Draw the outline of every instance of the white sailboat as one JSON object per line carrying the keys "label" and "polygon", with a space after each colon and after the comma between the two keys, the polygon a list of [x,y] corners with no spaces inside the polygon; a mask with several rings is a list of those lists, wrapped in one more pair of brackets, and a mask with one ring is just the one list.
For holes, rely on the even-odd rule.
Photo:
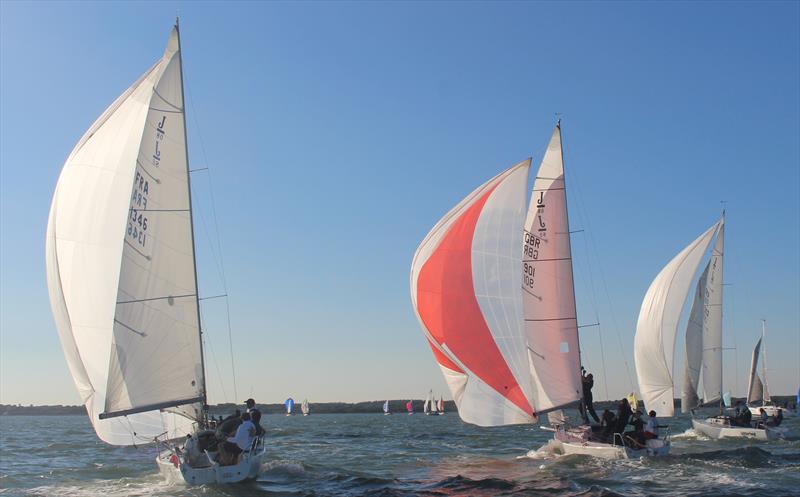
{"label": "white sailboat", "polygon": [[[439,221],[421,243],[414,257],[410,278],[412,303],[435,358],[441,369],[463,420],[481,426],[491,426],[538,422],[539,415],[577,404],[582,397],[579,346],[561,140],[561,127],[557,124],[536,177],[526,216],[528,174],[532,160],[520,162],[482,185],[458,204]],[[554,444],[565,454],[596,443],[600,457],[629,457],[625,447],[589,441],[588,430],[567,429],[563,414],[554,419],[557,428]]]}
{"label": "white sailboat", "polygon": [[237,465],[220,467],[213,452],[196,454],[191,451],[205,436],[207,390],[202,347],[185,121],[180,40],[176,22],[163,56],[112,104],[85,133],[66,160],[53,195],[46,235],[46,267],[51,306],[68,366],[98,438],[111,445],[130,445],[189,437],[183,452],[169,444],[157,457],[158,467],[170,478],[196,484],[233,482],[257,476],[265,449],[259,437]]}
{"label": "white sailboat", "polygon": [[304,399],[301,405],[301,411],[303,416],[308,416],[310,413],[310,409],[309,404],[307,399]]}
{"label": "white sailboat", "polygon": [[[712,241],[716,237],[709,261],[698,281],[686,332],[686,356],[684,380],[681,395],[683,412],[689,411],[700,405],[719,403],[720,415],[701,420],[693,419],[693,429],[712,438],[742,437],[766,440],[778,436],[774,430],[737,426],[729,416],[722,415],[723,390],[722,385],[722,327],[724,236],[724,212],[722,217],[668,263],[651,284],[644,298],[638,320],[635,341],[635,362],[640,389],[646,409],[655,410],[660,417],[674,416],[674,391],[673,370],[674,347],[680,315],[695,274]],[[699,397],[699,380],[702,375],[703,397]]]}
{"label": "white sailboat", "polygon": [[444,407],[444,401],[442,397],[440,397],[440,398],[437,405],[437,414],[439,415],[443,415],[445,414]]}
{"label": "white sailboat", "polygon": [[[777,416],[778,410],[785,411],[772,403],[769,391],[767,379],[766,354],[766,338],[765,340],[766,327],[765,320],[762,320],[762,332],[761,336],[757,342],[752,354],[750,375],[748,385],[747,405],[753,416],[760,416],[761,409],[764,409],[767,415],[771,417]],[[760,377],[757,371],[759,357],[762,357],[762,372]],[[761,405],[755,405],[760,402]]]}
{"label": "white sailboat", "polygon": [[433,402],[432,397],[433,397],[432,390],[430,390],[423,405],[423,411],[425,415],[431,415],[432,413],[431,406]]}
{"label": "white sailboat", "polygon": [[384,415],[390,415],[391,413],[389,407],[389,401],[387,400],[385,400],[382,410],[383,410]]}

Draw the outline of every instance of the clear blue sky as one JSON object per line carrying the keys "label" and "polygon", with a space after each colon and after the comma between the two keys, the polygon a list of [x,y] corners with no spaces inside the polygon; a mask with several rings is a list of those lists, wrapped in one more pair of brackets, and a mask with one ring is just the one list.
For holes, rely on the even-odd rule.
{"label": "clear blue sky", "polygon": [[[264,402],[278,402],[289,396],[320,401],[421,397],[430,389],[447,392],[409,303],[408,273],[415,247],[438,219],[478,184],[529,155],[538,163],[558,113],[562,113],[572,228],[587,230],[574,238],[580,323],[602,325],[581,329],[585,364],[597,374],[596,399],[631,391],[633,333],[643,294],[662,265],[718,218],[721,200],[727,200],[725,347],[725,384],[743,395],[750,354],[764,316],[768,321],[768,356],[772,391],[781,395],[796,392],[800,381],[800,9],[798,2],[552,2],[528,3],[202,2],[3,2],[0,8],[0,403],[79,403],[53,324],[45,282],[44,235],[51,195],[65,158],[91,122],[161,55],[176,13],[181,16],[192,168],[212,168],[195,176],[201,294],[212,295],[224,292],[208,239],[213,224],[208,191],[213,191],[230,301],[239,398],[234,398],[222,301],[208,301],[203,312],[207,322],[210,401],[239,400],[251,395]],[[602,379],[601,333],[609,385]]]}

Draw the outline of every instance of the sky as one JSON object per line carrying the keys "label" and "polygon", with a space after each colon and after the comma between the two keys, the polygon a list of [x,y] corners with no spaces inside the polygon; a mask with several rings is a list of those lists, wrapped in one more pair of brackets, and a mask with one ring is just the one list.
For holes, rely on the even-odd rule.
{"label": "sky", "polygon": [[60,346],[45,283],[44,236],[52,193],[64,161],[82,134],[103,110],[161,56],[176,14],[180,16],[185,80],[190,166],[194,169],[193,186],[200,294],[228,294],[233,347],[229,347],[225,299],[203,302],[209,399],[213,403],[254,398],[263,403],[281,402],[288,396],[320,402],[424,397],[429,389],[451,398],[409,301],[409,270],[416,247],[442,215],[484,181],[528,156],[538,165],[558,115],[562,121],[571,229],[584,231],[573,236],[575,282],[579,317],[580,333],[583,365],[595,373],[594,399],[618,398],[635,388],[633,339],[639,308],[650,282],[667,262],[727,210],[724,321],[724,389],[744,396],[751,352],[766,318],[769,385],[774,394],[795,394],[800,382],[800,3],[796,2],[126,2],[0,2],[0,404],[79,404]]}

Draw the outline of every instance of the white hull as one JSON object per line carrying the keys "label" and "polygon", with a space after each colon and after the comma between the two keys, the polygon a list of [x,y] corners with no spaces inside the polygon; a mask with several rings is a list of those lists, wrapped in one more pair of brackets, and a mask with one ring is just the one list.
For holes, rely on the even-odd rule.
{"label": "white hull", "polygon": [[704,420],[692,420],[694,430],[712,439],[735,438],[743,438],[766,441],[782,438],[782,432],[769,428],[764,429],[733,426],[726,418],[708,418]]}
{"label": "white hull", "polygon": [[265,452],[265,447],[259,446],[256,453],[244,455],[238,464],[222,466],[215,462],[206,467],[197,468],[190,466],[176,456],[172,450],[164,450],[155,458],[160,472],[170,484],[183,483],[190,485],[225,484],[234,483],[257,478]]}
{"label": "white hull", "polygon": [[554,439],[550,442],[552,447],[562,455],[582,455],[611,460],[624,459],[636,459],[644,456],[659,457],[668,455],[671,447],[669,439],[655,439],[647,441],[647,447],[640,449],[636,449],[622,445],[616,445],[608,443],[598,442],[588,440],[589,431],[585,429],[566,430],[558,428],[554,435]]}
{"label": "white hull", "polygon": [[785,417],[788,413],[788,410],[772,405],[767,405],[763,406],[748,406],[754,420],[755,419],[760,416],[760,409],[764,409],[767,415],[771,417],[777,416],[778,409],[782,410]]}

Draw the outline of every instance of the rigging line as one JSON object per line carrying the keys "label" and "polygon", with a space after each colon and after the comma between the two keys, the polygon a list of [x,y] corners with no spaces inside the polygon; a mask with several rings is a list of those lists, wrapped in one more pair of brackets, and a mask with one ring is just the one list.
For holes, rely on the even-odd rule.
{"label": "rigging line", "polygon": [[[635,389],[628,359],[629,355],[627,354],[621,338],[620,329],[612,303],[606,279],[601,261],[598,255],[597,244],[594,238],[586,208],[581,199],[582,195],[578,196],[582,212],[584,223],[587,228],[588,236],[595,254],[600,279],[605,293],[609,311],[611,315],[612,322],[623,359],[623,362],[625,366],[626,374],[631,390]],[[577,190],[580,190],[576,175],[570,171],[571,179],[576,185]]]}
{"label": "rigging line", "polygon": [[[223,399],[227,401],[231,399],[227,395],[221,373],[218,361],[214,352],[213,347],[211,342],[208,338],[208,330],[206,329],[203,335],[203,339],[209,351],[215,366],[217,373],[218,382],[220,386],[223,395]],[[203,322],[208,322],[204,316],[202,316]],[[201,315],[203,314],[202,307],[201,309]],[[235,398],[233,402],[237,402]]]}
{"label": "rigging line", "polygon": [[[218,255],[218,263],[224,291],[228,296],[228,290],[224,267],[224,262],[222,252],[221,238],[219,232],[219,228],[214,196],[213,189],[209,186],[209,196],[211,201],[213,221],[217,239]],[[225,298],[227,321],[232,375],[234,391],[234,395],[238,400],[238,391],[236,382],[236,378],[233,349],[229,301],[229,297]],[[203,158],[207,168],[209,163],[204,142],[197,117],[198,114],[195,107],[192,94],[188,92],[191,106]],[[209,185],[213,184],[212,173],[209,167],[208,172]]]}

